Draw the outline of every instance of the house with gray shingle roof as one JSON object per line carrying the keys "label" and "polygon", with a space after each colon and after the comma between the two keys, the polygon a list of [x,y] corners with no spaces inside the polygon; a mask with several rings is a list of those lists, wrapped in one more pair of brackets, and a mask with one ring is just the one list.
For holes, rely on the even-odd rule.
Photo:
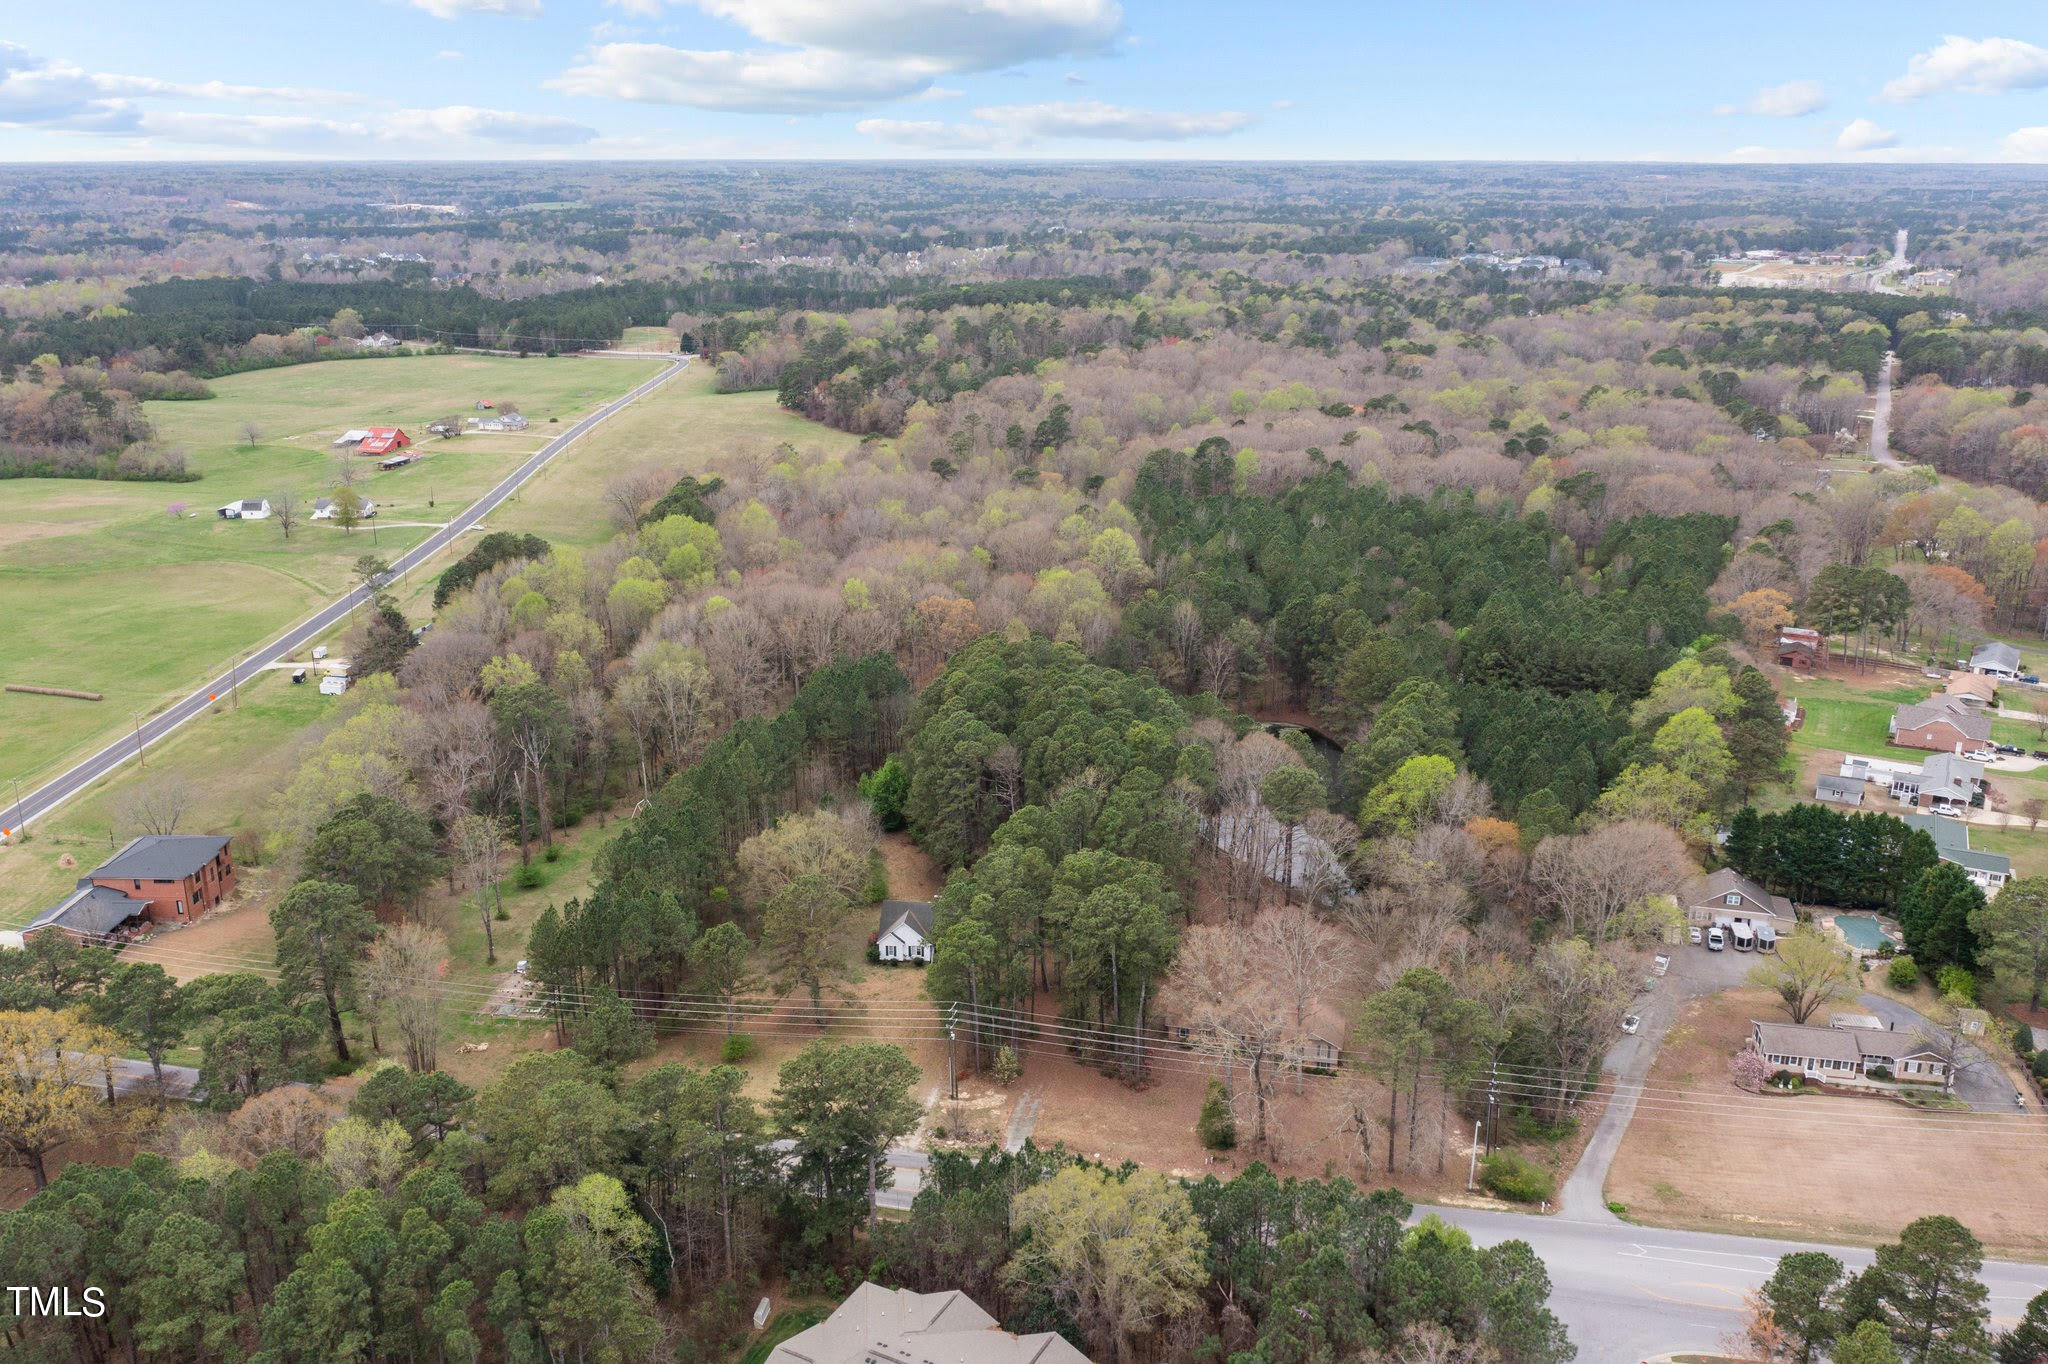
{"label": "house with gray shingle roof", "polygon": [[1751,1042],[1768,1063],[1812,1079],[1834,1083],[1859,1083],[1869,1078],[1870,1069],[1882,1066],[1894,1079],[1923,1083],[1947,1083],[1949,1065],[1925,1045],[1896,1031],[1762,1022],[1753,1020]]}
{"label": "house with gray shingle roof", "polygon": [[1048,1332],[1018,1336],[1002,1330],[996,1320],[959,1290],[925,1294],[863,1281],[826,1320],[784,1341],[769,1355],[766,1364],[1090,1364],[1088,1358],[1060,1335]]}
{"label": "house with gray shingle roof", "polygon": [[2012,861],[2007,855],[1971,849],[1968,826],[1954,818],[1936,815],[1906,815],[1901,817],[1908,826],[1927,832],[1934,841],[1939,859],[1962,867],[1974,882],[1991,897],[2012,877]]}
{"label": "house with gray shingle roof", "polygon": [[877,949],[883,962],[919,961],[930,962],[933,951],[933,904],[927,901],[885,900],[880,907]]}
{"label": "house with gray shingle roof", "polygon": [[25,935],[55,927],[79,937],[102,938],[133,920],[161,923],[194,922],[233,890],[236,879],[227,837],[200,835],[147,835],[135,838],[112,857],[79,880],[72,895],[39,916],[24,931]]}
{"label": "house with gray shingle roof", "polygon": [[1974,709],[1955,697],[1937,696],[1926,701],[1897,707],[1889,723],[1891,742],[1900,746],[1949,753],[1975,752],[1988,748],[1991,741],[1991,716]]}
{"label": "house with gray shingle roof", "polygon": [[1976,648],[1969,661],[1969,670],[1974,673],[2006,679],[2016,678],[2020,672],[2020,652],[2015,646],[2001,641],[1990,641]]}

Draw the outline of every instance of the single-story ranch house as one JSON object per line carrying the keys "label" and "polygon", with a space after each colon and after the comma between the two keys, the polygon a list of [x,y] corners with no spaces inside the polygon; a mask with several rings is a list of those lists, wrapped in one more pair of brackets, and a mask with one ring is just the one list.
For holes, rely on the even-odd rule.
{"label": "single-story ranch house", "polygon": [[1752,1043],[1770,1064],[1810,1079],[1840,1083],[1884,1078],[1869,1076],[1871,1068],[1882,1067],[1898,1080],[1926,1083],[1947,1083],[1948,1064],[1922,1044],[1891,1031],[1770,1023],[1752,1020]]}
{"label": "single-story ranch house", "polygon": [[1969,661],[1969,672],[2009,680],[2017,678],[2020,674],[2020,655],[2017,648],[2001,641],[1991,641],[1977,647]]}
{"label": "single-story ranch house", "polygon": [[1960,866],[1988,896],[1994,896],[2012,876],[2011,858],[2005,855],[1971,848],[1968,826],[1950,818],[1934,815],[1907,815],[1900,818],[1910,826],[1927,832],[1935,843],[1939,860]]}
{"label": "single-story ranch house", "polygon": [[1891,742],[1900,746],[1949,753],[1970,753],[1988,749],[1991,742],[1991,717],[1952,696],[1936,696],[1924,702],[1897,707],[1889,723]]}

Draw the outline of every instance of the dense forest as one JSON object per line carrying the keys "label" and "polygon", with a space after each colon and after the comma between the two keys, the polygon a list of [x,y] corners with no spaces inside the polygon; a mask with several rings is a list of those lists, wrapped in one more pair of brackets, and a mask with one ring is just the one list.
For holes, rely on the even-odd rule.
{"label": "dense forest", "polygon": [[[2036,249],[2036,180],[1873,166],[1801,176],[1704,167],[1655,183],[1627,168],[1092,168],[1062,178],[1059,222],[1042,213],[1051,169],[783,167],[767,187],[690,168],[580,168],[545,186],[509,167],[416,169],[412,193],[461,210],[420,223],[367,207],[347,171],[208,167],[176,216],[148,208],[116,242],[106,216],[152,178],[34,170],[1,194],[0,472],[178,478],[146,415],[243,368],[303,363],[409,364],[449,344],[546,353],[666,326],[716,377],[815,423],[808,438],[650,443],[608,467],[587,535],[487,534],[440,575],[428,609],[381,596],[340,642],[359,674],[238,834],[237,859],[261,871],[276,953],[189,981],[53,933],[0,957],[0,1029],[39,1105],[0,1105],[0,1142],[38,1191],[0,1224],[10,1281],[115,1283],[107,1319],[0,1322],[22,1358],[561,1359],[727,1358],[770,1283],[831,1299],[859,1280],[968,1292],[1016,1330],[1057,1330],[1104,1360],[1567,1360],[1545,1269],[1519,1241],[1481,1249],[1392,1190],[1456,1177],[1476,1122],[1475,1178],[1503,1203],[1547,1203],[1643,969],[1700,870],[1727,862],[1783,893],[1897,911],[1920,971],[2014,972],[1981,898],[1900,821],[1771,800],[1792,772],[1776,670],[1779,629],[1812,624],[1843,652],[1918,666],[2048,612],[2048,437],[2025,419],[2048,365],[2038,282],[2006,266]],[[902,1016],[946,1021],[963,1072],[992,1087],[1079,1073],[1132,1094],[1200,1072],[1180,1127],[1260,1161],[1229,1180],[1181,1178],[1060,1150],[941,1145],[906,1219],[877,1217],[891,1145],[933,1136],[935,1081],[889,1031]],[[1708,262],[1737,249],[1869,248],[1901,224],[1960,275],[1953,296],[1711,290]],[[457,950],[541,1001],[517,1057],[474,1088],[447,1074]],[[891,886],[885,848],[942,874],[916,997],[873,1008],[860,949]],[[107,1057],[193,1055],[206,1101],[135,1117],[125,1163],[85,1163]],[[492,897],[560,856],[564,835],[599,844],[577,885],[512,941]],[[1860,416],[1885,352],[1897,353],[1896,467],[1865,460]],[[1105,1288],[1063,1233],[1098,1216],[1131,1224],[1129,1278]],[[682,1028],[713,1034],[714,1066],[656,1056]],[[770,1027],[804,1030],[801,1050],[748,1069]],[[1510,251],[1579,262],[1500,267]]]}

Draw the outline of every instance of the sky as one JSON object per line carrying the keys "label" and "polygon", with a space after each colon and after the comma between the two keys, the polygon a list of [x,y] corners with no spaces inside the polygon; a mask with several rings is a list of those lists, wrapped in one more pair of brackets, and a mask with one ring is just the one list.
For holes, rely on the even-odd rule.
{"label": "sky", "polygon": [[1538,7],[1523,0],[1235,0],[322,0],[88,0],[84,6],[12,4],[0,19],[0,161],[185,160],[1148,158],[1279,160],[1527,160],[2048,162],[2048,5],[1726,0],[1716,6],[1601,0]]}

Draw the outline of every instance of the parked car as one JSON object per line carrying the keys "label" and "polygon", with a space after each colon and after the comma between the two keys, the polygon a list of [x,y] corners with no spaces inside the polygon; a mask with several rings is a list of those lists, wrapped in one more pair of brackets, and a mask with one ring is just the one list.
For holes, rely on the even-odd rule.
{"label": "parked car", "polygon": [[1694,945],[1700,945],[1703,940],[1703,931],[1701,927],[1697,926],[1692,926],[1689,930],[1690,942]]}
{"label": "parked car", "polygon": [[2010,755],[2024,755],[2025,751],[2021,746],[2007,743],[1995,744],[1995,750],[1999,753]]}
{"label": "parked car", "polygon": [[1959,754],[1964,759],[1977,762],[1990,762],[1996,755],[1994,750],[1988,748]]}
{"label": "parked car", "polygon": [[1939,680],[1946,677],[1946,673],[1942,670],[1934,668],[1923,669],[1923,676],[1927,678]]}
{"label": "parked car", "polygon": [[1670,957],[1665,954],[1657,954],[1653,961],[1653,972],[1655,976],[1662,977],[1667,973],[1670,965]]}
{"label": "parked car", "polygon": [[515,966],[515,972],[521,975],[527,974],[529,967],[529,961],[526,959],[519,959]]}
{"label": "parked car", "polygon": [[1705,945],[1709,951],[1719,952],[1724,950],[1726,943],[1725,936],[1721,928],[1717,926],[1707,929]]}
{"label": "parked car", "polygon": [[1626,1034],[1636,1034],[1639,1030],[1641,1020],[1639,1015],[1629,1014],[1624,1017],[1621,1024],[1621,1030]]}
{"label": "parked car", "polygon": [[2037,685],[2040,683],[2040,676],[2031,673],[2018,676],[2018,680],[2023,683]]}
{"label": "parked car", "polygon": [[2037,749],[2031,751],[2030,756],[2036,759],[2044,760],[2048,760],[2048,749]]}

